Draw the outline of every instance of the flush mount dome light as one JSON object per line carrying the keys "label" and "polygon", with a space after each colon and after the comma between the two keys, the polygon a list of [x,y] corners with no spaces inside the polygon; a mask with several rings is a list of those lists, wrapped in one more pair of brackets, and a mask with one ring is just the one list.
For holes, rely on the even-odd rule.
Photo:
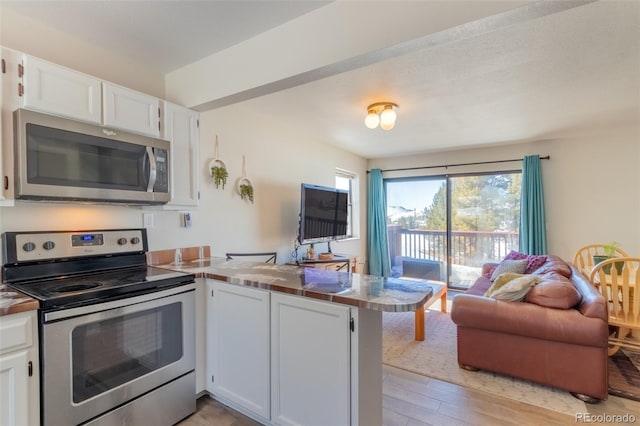
{"label": "flush mount dome light", "polygon": [[384,130],[389,130],[393,128],[397,117],[396,110],[399,106],[397,104],[390,102],[380,102],[369,105],[367,108],[367,114],[365,118],[365,124],[368,128],[373,129],[379,125]]}

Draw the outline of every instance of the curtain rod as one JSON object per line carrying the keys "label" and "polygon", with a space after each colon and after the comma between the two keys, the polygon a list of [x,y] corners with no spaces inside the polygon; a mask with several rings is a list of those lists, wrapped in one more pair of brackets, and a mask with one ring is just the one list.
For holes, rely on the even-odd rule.
{"label": "curtain rod", "polygon": [[[440,168],[444,168],[462,166],[477,165],[490,164],[510,162],[522,161],[524,159],[520,158],[521,159],[500,160],[479,162],[464,163],[450,164],[446,165],[428,166],[413,167],[405,168],[387,169],[381,170],[381,172],[404,171],[425,169]],[[551,156],[547,155],[548,156],[540,157],[541,160],[549,160]],[[367,173],[370,173],[370,170],[367,170]]]}

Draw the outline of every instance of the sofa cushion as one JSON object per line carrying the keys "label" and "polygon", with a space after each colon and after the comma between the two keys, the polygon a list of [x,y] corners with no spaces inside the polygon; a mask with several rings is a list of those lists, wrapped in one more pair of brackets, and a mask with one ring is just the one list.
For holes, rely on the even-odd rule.
{"label": "sofa cushion", "polygon": [[540,276],[541,281],[528,292],[524,301],[546,307],[558,309],[568,309],[576,307],[582,301],[582,296],[569,279],[555,272],[551,272]]}
{"label": "sofa cushion", "polygon": [[556,256],[552,255],[548,255],[547,260],[544,264],[534,271],[533,273],[537,275],[542,275],[551,272],[555,272],[567,278],[570,278],[572,273],[570,266],[560,258]]}
{"label": "sofa cushion", "polygon": [[[541,278],[535,275],[528,274],[509,280],[503,285],[492,292],[492,293],[488,296],[497,300],[514,301],[514,302],[523,300],[530,291],[541,279]],[[499,276],[496,281],[500,279]]]}
{"label": "sofa cushion", "polygon": [[493,281],[500,275],[504,273],[513,273],[524,274],[527,264],[527,259],[517,260],[505,259],[497,265],[491,276],[491,281]]}
{"label": "sofa cushion", "polygon": [[487,290],[492,284],[489,277],[485,276],[480,276],[475,282],[465,293],[466,294],[478,296],[483,296]]}

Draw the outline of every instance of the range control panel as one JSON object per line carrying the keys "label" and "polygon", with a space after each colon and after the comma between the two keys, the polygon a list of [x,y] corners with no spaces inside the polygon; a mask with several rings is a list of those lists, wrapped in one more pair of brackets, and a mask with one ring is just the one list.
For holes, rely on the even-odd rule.
{"label": "range control panel", "polygon": [[82,231],[58,232],[32,232],[18,233],[8,232],[3,234],[4,263],[10,263],[79,257],[85,256],[119,254],[133,252],[142,252],[147,250],[146,229],[124,229],[122,230]]}

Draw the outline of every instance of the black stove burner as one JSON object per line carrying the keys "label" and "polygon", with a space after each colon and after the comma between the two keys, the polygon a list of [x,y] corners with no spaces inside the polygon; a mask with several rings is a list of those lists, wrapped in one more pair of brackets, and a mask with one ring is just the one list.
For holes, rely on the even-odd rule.
{"label": "black stove burner", "polygon": [[55,292],[60,293],[72,292],[86,290],[98,287],[102,285],[101,283],[95,282],[94,283],[80,284],[69,285],[63,286],[54,290]]}

